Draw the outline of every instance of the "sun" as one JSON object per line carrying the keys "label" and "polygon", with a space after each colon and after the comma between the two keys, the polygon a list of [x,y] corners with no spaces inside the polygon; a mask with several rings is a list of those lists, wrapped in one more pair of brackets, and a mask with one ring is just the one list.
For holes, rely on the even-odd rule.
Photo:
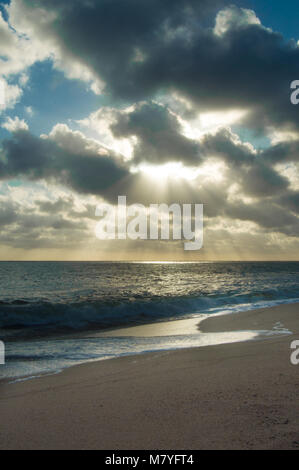
{"label": "sun", "polygon": [[206,180],[210,179],[214,181],[216,180],[220,181],[223,177],[224,168],[222,163],[211,161],[197,167],[186,167],[180,162],[171,162],[160,165],[155,165],[144,163],[138,166],[133,172],[139,172],[156,181],[165,182],[168,180],[183,180],[192,181],[200,177]]}
{"label": "sun", "polygon": [[170,179],[173,180],[178,179],[193,180],[196,176],[193,168],[184,167],[182,163],[171,162],[164,164],[160,165],[142,164],[138,167],[138,171],[153,179],[163,181]]}

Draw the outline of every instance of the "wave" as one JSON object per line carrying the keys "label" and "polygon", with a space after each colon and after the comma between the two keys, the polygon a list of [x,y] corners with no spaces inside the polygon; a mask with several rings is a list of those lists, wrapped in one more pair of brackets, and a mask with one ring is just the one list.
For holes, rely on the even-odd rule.
{"label": "wave", "polygon": [[226,313],[242,310],[246,310],[279,304],[299,301],[293,294],[285,292],[280,294],[272,290],[267,292],[245,294],[200,296],[195,297],[189,296],[165,297],[140,300],[133,300],[124,302],[117,300],[108,302],[99,300],[73,303],[52,303],[43,301],[37,302],[24,302],[20,300],[0,304],[0,336],[20,337],[36,332],[42,332],[46,334],[59,331],[70,331],[94,329],[104,329],[130,325],[143,324],[158,321],[192,317],[199,314],[212,314],[221,312]]}

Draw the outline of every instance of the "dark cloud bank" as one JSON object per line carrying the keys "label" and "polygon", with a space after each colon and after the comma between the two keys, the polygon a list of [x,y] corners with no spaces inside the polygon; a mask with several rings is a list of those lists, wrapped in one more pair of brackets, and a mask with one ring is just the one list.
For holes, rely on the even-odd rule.
{"label": "dark cloud bank", "polygon": [[[260,129],[269,124],[298,127],[299,122],[297,109],[290,104],[289,93],[291,81],[299,77],[299,49],[295,42],[286,42],[280,34],[257,24],[248,24],[236,21],[228,21],[228,31],[220,36],[214,33],[213,29],[217,12],[232,2],[207,0],[149,0],[145,2],[137,0],[74,0],[70,2],[61,2],[53,0],[24,0],[20,3],[26,7],[28,12],[38,8],[46,9],[49,19],[54,12],[53,20],[45,27],[38,24],[33,25],[40,37],[53,37],[65,55],[84,64],[106,84],[106,92],[129,103],[152,98],[157,92],[174,90],[191,99],[195,106],[201,109],[213,109],[244,107],[251,110],[249,124]],[[232,7],[237,17],[239,11],[238,7]]]}
{"label": "dark cloud bank", "polygon": [[[137,137],[132,162],[127,162],[119,155],[104,147],[91,145],[83,136],[66,130],[46,138],[35,137],[27,131],[19,131],[3,142],[0,158],[0,180],[18,177],[34,181],[43,179],[64,185],[80,193],[102,196],[113,202],[118,194],[128,194],[129,199],[141,202],[155,202],[153,187],[140,175],[130,173],[130,166],[145,162],[155,164],[170,162],[182,162],[185,166],[198,167],[211,157],[226,164],[227,176],[226,181],[212,185],[183,183],[177,188],[175,182],[169,182],[166,199],[205,203],[208,217],[225,216],[233,219],[253,221],[264,230],[278,232],[294,237],[298,235],[299,193],[291,185],[290,180],[278,170],[277,164],[291,164],[297,172],[299,145],[299,108],[290,104],[290,81],[299,78],[299,48],[295,42],[286,42],[280,34],[260,25],[230,20],[226,31],[216,35],[214,30],[215,16],[220,8],[227,6],[227,2],[180,0],[96,0],[64,2],[56,0],[24,0],[20,3],[27,13],[41,7],[47,11],[51,20],[43,30],[39,24],[34,24],[35,33],[40,37],[54,38],[63,55],[87,66],[93,74],[105,82],[105,92],[122,107],[133,105],[130,111],[115,110],[115,119],[111,126],[111,131],[115,138]],[[194,116],[199,112],[216,110],[243,109],[248,111],[240,124],[262,135],[270,128],[291,133],[297,137],[257,151],[235,139],[229,129],[221,129],[215,134],[208,134],[199,140],[188,138],[184,135],[180,119],[168,107],[157,103],[157,96],[175,93],[190,102],[189,116]],[[229,188],[234,183],[238,184],[243,196],[252,198],[251,203],[229,200]],[[0,218],[6,223],[13,219],[13,214],[7,209],[0,212]],[[237,7],[232,7],[232,18],[240,13]]]}

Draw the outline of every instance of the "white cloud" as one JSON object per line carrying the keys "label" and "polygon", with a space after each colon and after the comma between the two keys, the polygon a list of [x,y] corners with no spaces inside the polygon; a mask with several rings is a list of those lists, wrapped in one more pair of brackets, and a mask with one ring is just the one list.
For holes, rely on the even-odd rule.
{"label": "white cloud", "polygon": [[15,105],[19,100],[22,94],[22,92],[21,88],[17,85],[12,85],[10,84],[4,79],[0,77],[0,113],[5,110],[9,108],[13,108]]}
{"label": "white cloud", "polygon": [[248,25],[261,25],[261,22],[253,10],[241,8],[232,5],[222,10],[217,14],[215,27],[214,28],[214,33],[219,36],[224,35],[228,30]]}
{"label": "white cloud", "polygon": [[93,113],[85,119],[77,121],[80,126],[88,130],[96,133],[101,142],[109,148],[125,157],[125,159],[130,160],[133,155],[133,149],[136,142],[135,136],[127,138],[116,139],[111,132],[110,126],[116,122],[120,113],[124,113],[132,111],[133,107],[129,107],[122,111],[111,107],[103,107]]}
{"label": "white cloud", "polygon": [[22,73],[22,74],[19,79],[19,82],[20,86],[24,87],[28,84],[29,80],[29,75],[26,73]]}
{"label": "white cloud", "polygon": [[0,106],[4,106],[5,104],[5,85],[3,80],[0,80]]}
{"label": "white cloud", "polygon": [[28,124],[22,118],[22,120],[18,117],[17,116],[13,119],[9,117],[8,118],[1,126],[10,132],[15,132],[19,130],[29,130]]}
{"label": "white cloud", "polygon": [[[108,148],[105,144],[94,139],[88,138],[80,131],[75,131],[69,128],[66,124],[59,123],[54,126],[49,135],[42,135],[41,138],[53,140],[60,147],[69,152],[73,154],[77,154],[81,155],[82,153],[89,154],[97,154],[100,156],[110,156],[113,149]],[[122,161],[123,159],[120,154],[113,154]]]}
{"label": "white cloud", "polygon": [[48,55],[48,51],[35,41],[30,40],[26,34],[21,34],[21,32],[10,27],[0,13],[0,29],[1,49],[0,68],[2,77],[7,77],[14,75],[21,74],[20,85],[25,85],[27,81],[25,70],[38,60],[44,60]]}
{"label": "white cloud", "polygon": [[[28,81],[28,75],[26,72],[29,67],[38,60],[44,60],[48,54],[41,46],[29,40],[27,36],[18,34],[4,19],[0,11],[0,39],[1,45],[0,68],[0,88],[1,92],[0,101],[0,113],[6,109],[13,108],[20,98],[22,94],[22,90],[26,85]],[[11,78],[19,75],[17,84],[11,84]]]}
{"label": "white cloud", "polygon": [[[24,88],[28,85],[29,77],[28,70],[34,63],[48,59],[52,59],[55,67],[64,72],[67,78],[74,79],[79,79],[87,83],[91,90],[96,94],[100,94],[103,86],[101,82],[93,76],[89,69],[81,64],[72,57],[63,52],[57,42],[54,35],[49,33],[49,25],[53,18],[50,14],[43,9],[32,9],[26,5],[22,0],[12,0],[11,4],[6,7],[9,15],[9,22],[6,22],[0,11],[0,41],[1,45],[0,66],[0,113],[7,109],[13,108],[20,99]],[[14,84],[11,84],[11,79],[14,79]],[[28,111],[29,115],[33,115]]]}
{"label": "white cloud", "polygon": [[25,107],[25,111],[31,118],[34,114],[34,110],[32,106],[27,106]]}
{"label": "white cloud", "polygon": [[42,7],[38,8],[33,8],[27,4],[22,0],[12,0],[10,5],[7,7],[10,22],[19,35],[17,41],[16,37],[11,38],[14,43],[14,64],[15,69],[20,68],[20,58],[17,51],[22,51],[23,61],[23,67],[31,65],[35,62],[49,58],[53,60],[54,67],[63,72],[68,79],[78,79],[86,82],[91,90],[96,94],[101,94],[104,85],[99,78],[94,75],[88,67],[81,62],[73,55],[65,51],[57,40],[54,32],[52,31],[51,26],[55,18],[55,13],[51,13]]}

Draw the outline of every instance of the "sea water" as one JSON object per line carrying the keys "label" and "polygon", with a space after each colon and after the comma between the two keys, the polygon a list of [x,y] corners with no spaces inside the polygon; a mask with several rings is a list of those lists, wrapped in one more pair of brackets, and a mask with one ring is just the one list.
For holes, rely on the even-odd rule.
{"label": "sea water", "polygon": [[157,334],[147,337],[110,335],[101,337],[100,333],[109,329],[156,323],[158,332],[160,322],[191,318],[200,319],[204,315],[234,312],[299,301],[299,262],[245,262],[162,263],[55,262],[0,262],[0,338],[5,344],[5,365],[0,366],[0,378],[30,377],[46,373],[54,373],[66,367],[85,362],[145,352],[182,348],[227,342],[253,338],[254,332],[211,335],[205,335],[196,330],[191,334]]}

